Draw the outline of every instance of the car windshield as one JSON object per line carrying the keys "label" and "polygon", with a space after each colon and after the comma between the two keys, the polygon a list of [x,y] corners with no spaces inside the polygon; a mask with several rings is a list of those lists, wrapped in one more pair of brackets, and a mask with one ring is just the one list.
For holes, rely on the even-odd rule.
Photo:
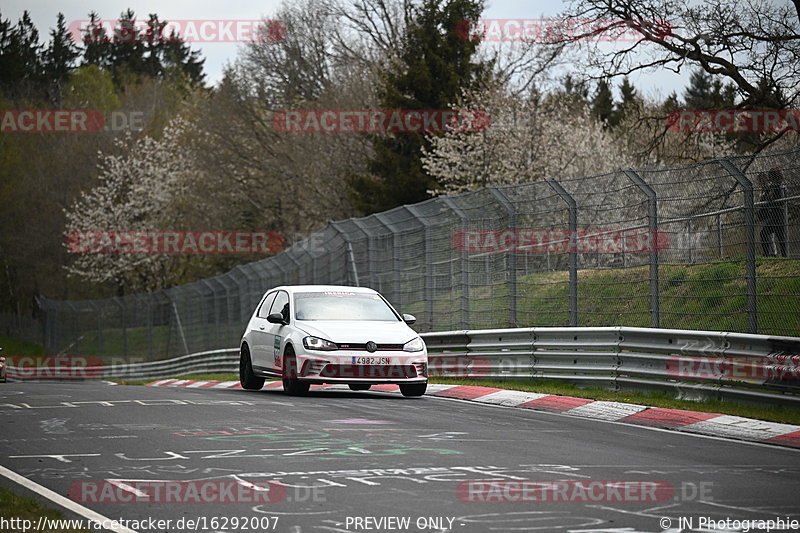
{"label": "car windshield", "polygon": [[371,321],[398,321],[399,319],[383,299],[378,294],[350,292],[325,291],[321,292],[295,293],[295,315],[298,320],[348,320]]}

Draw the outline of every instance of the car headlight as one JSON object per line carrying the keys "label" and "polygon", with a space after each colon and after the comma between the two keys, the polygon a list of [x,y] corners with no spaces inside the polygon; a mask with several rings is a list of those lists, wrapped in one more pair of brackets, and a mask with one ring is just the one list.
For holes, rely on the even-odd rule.
{"label": "car headlight", "polygon": [[421,351],[425,349],[425,345],[421,338],[418,337],[406,343],[403,347],[403,351],[408,352],[417,352]]}
{"label": "car headlight", "polygon": [[330,351],[337,350],[338,346],[334,342],[324,339],[312,336],[308,336],[303,339],[303,344],[306,349],[324,351]]}

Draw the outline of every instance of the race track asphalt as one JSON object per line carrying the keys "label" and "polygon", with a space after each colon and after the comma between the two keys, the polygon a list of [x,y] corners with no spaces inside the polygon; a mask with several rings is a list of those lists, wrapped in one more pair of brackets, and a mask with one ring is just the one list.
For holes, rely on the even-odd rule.
{"label": "race track asphalt", "polygon": [[[391,393],[314,390],[306,397],[287,397],[279,388],[256,391],[125,386],[98,382],[0,383],[0,465],[111,519],[125,519],[134,531],[279,531],[291,533],[372,531],[497,532],[515,531],[592,532],[651,532],[703,530],[701,519],[730,520],[720,531],[741,531],[745,524],[734,520],[800,520],[800,450],[700,436],[595,420],[432,397],[406,398]],[[10,480],[0,477],[1,485],[29,494]],[[155,519],[172,521],[167,527],[150,528]]]}

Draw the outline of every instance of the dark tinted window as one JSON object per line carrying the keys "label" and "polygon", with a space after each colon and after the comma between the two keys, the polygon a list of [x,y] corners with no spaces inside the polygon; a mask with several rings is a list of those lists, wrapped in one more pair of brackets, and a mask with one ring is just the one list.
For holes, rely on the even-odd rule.
{"label": "dark tinted window", "polygon": [[269,308],[270,310],[271,305],[274,300],[277,293],[272,293],[267,295],[260,307],[257,316],[260,318],[266,319],[269,313]]}
{"label": "dark tinted window", "polygon": [[281,313],[285,321],[288,322],[289,320],[289,298],[287,293],[283,291],[279,291],[277,296],[272,305],[270,310],[270,314],[277,313]]}

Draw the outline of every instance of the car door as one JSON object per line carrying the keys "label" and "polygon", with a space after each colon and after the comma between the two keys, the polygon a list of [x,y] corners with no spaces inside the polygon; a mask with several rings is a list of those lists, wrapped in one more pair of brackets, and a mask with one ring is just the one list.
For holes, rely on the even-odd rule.
{"label": "car door", "polygon": [[[268,333],[268,345],[266,351],[272,357],[268,357],[268,367],[276,369],[282,369],[282,351],[281,349],[285,335],[289,326],[287,325],[268,323],[267,329]],[[279,291],[271,305],[270,314],[277,313],[282,314],[285,322],[289,323],[291,315],[289,305],[289,294],[285,291]]]}
{"label": "car door", "polygon": [[277,295],[278,290],[267,295],[260,305],[251,325],[251,353],[253,366],[259,369],[272,368],[272,349],[270,333],[270,324],[267,319],[271,306]]}

